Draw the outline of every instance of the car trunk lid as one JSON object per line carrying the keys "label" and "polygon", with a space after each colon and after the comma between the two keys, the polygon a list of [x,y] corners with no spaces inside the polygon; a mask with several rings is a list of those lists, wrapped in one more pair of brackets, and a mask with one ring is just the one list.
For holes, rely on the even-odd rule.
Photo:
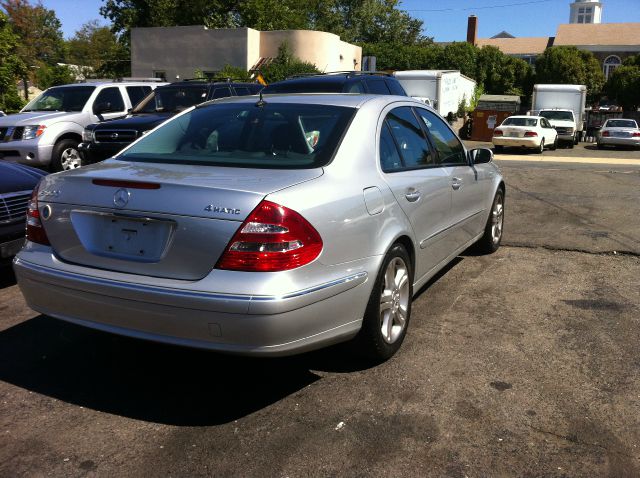
{"label": "car trunk lid", "polygon": [[267,194],[322,176],[322,168],[302,170],[268,170],[168,164],[129,163],[112,160],[94,166],[47,177],[39,189],[40,208],[47,206],[51,213],[42,222],[56,255],[65,261],[108,270],[153,276],[189,280],[199,280],[212,269],[240,224]]}

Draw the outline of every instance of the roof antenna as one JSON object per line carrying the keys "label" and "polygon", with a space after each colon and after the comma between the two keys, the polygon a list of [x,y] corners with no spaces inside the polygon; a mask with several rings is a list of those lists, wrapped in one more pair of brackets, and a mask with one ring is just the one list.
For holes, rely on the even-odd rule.
{"label": "roof antenna", "polygon": [[262,91],[260,91],[259,94],[259,99],[255,106],[260,107],[264,107],[267,103],[263,99]]}

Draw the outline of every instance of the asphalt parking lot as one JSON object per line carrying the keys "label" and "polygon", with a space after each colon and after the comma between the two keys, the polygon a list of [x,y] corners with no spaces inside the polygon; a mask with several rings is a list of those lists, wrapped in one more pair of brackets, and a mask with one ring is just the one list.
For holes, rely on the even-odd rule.
{"label": "asphalt parking lot", "polygon": [[425,287],[415,300],[409,335],[398,355],[383,365],[370,366],[337,347],[293,358],[261,360],[231,357],[120,338],[84,329],[38,315],[27,308],[8,270],[0,277],[0,476],[419,476],[640,477],[640,167],[640,152],[627,152],[639,165],[587,164],[500,160],[508,187],[504,245],[494,256],[462,255]]}

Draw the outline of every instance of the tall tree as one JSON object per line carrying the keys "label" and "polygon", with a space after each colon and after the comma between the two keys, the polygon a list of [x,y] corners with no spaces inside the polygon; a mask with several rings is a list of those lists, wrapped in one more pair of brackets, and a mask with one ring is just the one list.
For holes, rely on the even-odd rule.
{"label": "tall tree", "polygon": [[[611,74],[604,89],[610,98],[615,99],[618,104],[622,106],[625,111],[634,112],[640,107],[640,65],[635,66],[633,61],[629,61],[628,63],[615,69]],[[638,58],[640,61],[640,54]]]}
{"label": "tall tree", "polygon": [[18,55],[27,67],[22,76],[26,100],[28,96],[28,90],[27,86],[30,72],[44,65],[53,65],[57,62],[64,62],[64,47],[61,24],[54,11],[46,8],[41,3],[31,4],[29,0],[2,0],[0,4],[6,13],[13,29],[20,39],[16,51]]}
{"label": "tall tree", "polygon": [[478,48],[466,42],[455,42],[445,46],[443,53],[441,68],[460,70],[462,74],[470,77],[475,78],[477,71],[476,67],[478,54]]}
{"label": "tall tree", "polygon": [[19,42],[19,38],[12,30],[7,17],[4,13],[0,11],[0,110],[7,112],[12,112],[18,110],[22,105],[16,87],[16,80],[21,73],[25,70],[25,65],[16,53],[16,50]]}
{"label": "tall tree", "polygon": [[93,20],[82,25],[72,38],[66,42],[68,62],[86,68],[81,68],[83,74],[87,77],[105,77],[126,76],[130,70],[130,53],[126,46],[119,42],[117,36],[106,26],[101,26],[97,21]]}
{"label": "tall tree", "polygon": [[578,50],[576,47],[550,47],[536,60],[536,83],[586,84],[589,98],[599,98],[605,81],[604,75],[598,61],[591,52]]}

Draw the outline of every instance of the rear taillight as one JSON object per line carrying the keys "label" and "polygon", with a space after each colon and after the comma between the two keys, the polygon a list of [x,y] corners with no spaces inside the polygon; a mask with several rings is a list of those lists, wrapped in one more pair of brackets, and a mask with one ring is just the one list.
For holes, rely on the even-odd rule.
{"label": "rear taillight", "polygon": [[538,136],[537,132],[532,131],[528,131],[524,133],[524,137],[536,137]]}
{"label": "rear taillight", "polygon": [[495,129],[493,133],[493,136],[503,136],[503,131],[498,129]]}
{"label": "rear taillight", "polygon": [[640,137],[640,132],[633,132],[632,135],[634,137]]}
{"label": "rear taillight", "polygon": [[45,245],[50,245],[48,238],[42,224],[39,210],[37,197],[39,186],[36,186],[32,193],[31,197],[28,204],[26,230],[26,237],[29,241]]}
{"label": "rear taillight", "polygon": [[603,131],[602,134],[603,137],[608,137],[610,136],[610,132],[608,131]]}
{"label": "rear taillight", "polygon": [[288,270],[302,266],[311,262],[318,257],[324,245],[319,234],[311,224],[298,213],[283,206],[264,200],[256,207],[234,235],[217,264],[215,268],[240,271],[270,272]]}

